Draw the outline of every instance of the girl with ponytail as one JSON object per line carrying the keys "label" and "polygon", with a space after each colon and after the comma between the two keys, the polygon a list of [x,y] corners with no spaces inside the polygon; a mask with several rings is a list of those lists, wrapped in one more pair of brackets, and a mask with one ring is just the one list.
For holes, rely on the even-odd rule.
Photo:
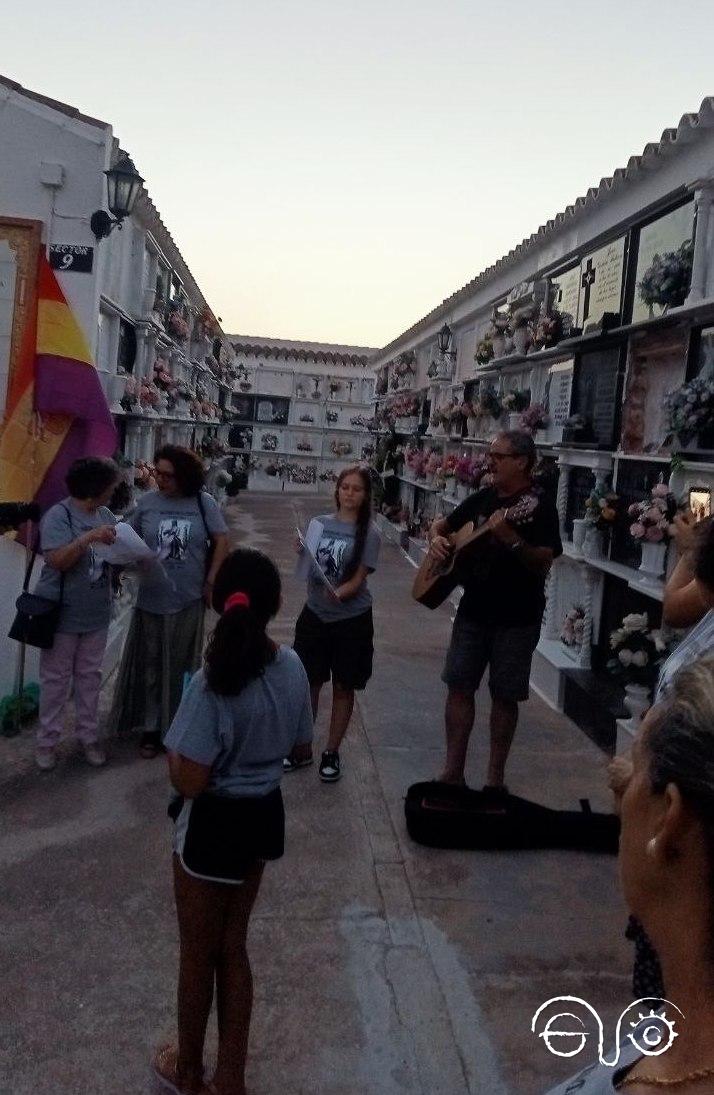
{"label": "girl with ponytail", "polygon": [[[366,467],[355,466],[343,470],[338,478],[335,493],[336,512],[315,518],[308,527],[305,538],[313,557],[303,550],[303,561],[308,584],[307,602],[296,624],[294,647],[305,667],[310,683],[313,713],[316,717],[321,688],[331,677],[333,689],[331,716],[327,744],[320,761],[319,776],[325,782],[337,782],[341,773],[339,750],[353,712],[355,691],[364,689],[372,673],[373,647],[372,601],[366,578],[376,568],[380,546],[380,536],[372,521],[371,478]],[[312,762],[311,752],[302,748],[285,757],[284,768],[288,772]]]}
{"label": "girl with ponytail", "polygon": [[[182,1095],[244,1093],[245,1062],[252,1000],[252,977],[246,949],[247,922],[257,895],[265,862],[283,856],[284,816],[280,785],[284,756],[296,748],[308,748],[312,738],[312,714],[308,677],[293,649],[275,644],[266,630],[281,605],[280,577],[271,559],[257,551],[243,548],[233,551],[220,566],[213,589],[213,608],[221,615],[206,649],[205,668],[191,679],[165,740],[171,781],[178,795],[169,810],[176,823],[174,842],[174,887],[180,939],[178,1006],[178,1046],[163,1046],[156,1054],[153,1067],[163,1089]],[[203,1044],[216,983],[219,1037],[217,1067],[212,1083],[203,1082]]]}

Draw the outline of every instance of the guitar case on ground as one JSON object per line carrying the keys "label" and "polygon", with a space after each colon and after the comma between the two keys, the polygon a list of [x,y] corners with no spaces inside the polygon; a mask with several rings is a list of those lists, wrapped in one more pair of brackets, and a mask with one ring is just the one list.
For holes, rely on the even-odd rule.
{"label": "guitar case on ground", "polygon": [[620,825],[618,816],[593,812],[587,799],[580,800],[580,811],[562,811],[548,808],[510,794],[497,802],[480,791],[433,781],[415,783],[408,789],[405,802],[405,816],[409,835],[416,842],[433,848],[468,849],[514,849],[559,848],[616,854],[618,850]]}

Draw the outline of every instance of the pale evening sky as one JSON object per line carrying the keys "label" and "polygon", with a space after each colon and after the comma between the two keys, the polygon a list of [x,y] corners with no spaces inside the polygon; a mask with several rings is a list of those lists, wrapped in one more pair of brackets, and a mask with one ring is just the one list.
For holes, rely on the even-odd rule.
{"label": "pale evening sky", "polygon": [[4,20],[1,72],[23,84],[109,122],[147,180],[148,189],[207,298],[229,332],[382,346],[600,180],[714,93],[714,7],[709,0],[690,0],[680,7],[651,0],[602,0],[590,3],[460,0],[268,0],[144,1],[37,0],[13,7],[12,18]]}

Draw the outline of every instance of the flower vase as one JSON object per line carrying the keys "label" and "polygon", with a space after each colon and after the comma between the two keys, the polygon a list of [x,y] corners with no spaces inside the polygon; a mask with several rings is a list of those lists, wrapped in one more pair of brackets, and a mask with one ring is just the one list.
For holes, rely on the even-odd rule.
{"label": "flower vase", "polygon": [[630,714],[628,722],[628,729],[633,733],[637,732],[643,714],[650,705],[650,692],[649,688],[643,685],[635,683],[627,683],[625,687],[624,705]]}
{"label": "flower vase", "polygon": [[601,531],[591,525],[586,530],[582,548],[582,553],[585,558],[596,560],[603,558],[603,536]]}
{"label": "flower vase", "polygon": [[655,579],[660,579],[664,573],[666,560],[667,546],[664,542],[651,543],[644,540],[641,544],[641,560],[639,569],[646,578]]}
{"label": "flower vase", "polygon": [[513,348],[515,353],[523,355],[526,353],[529,342],[529,331],[527,327],[523,326],[515,329],[513,333]]}
{"label": "flower vase", "polygon": [[547,430],[544,428],[540,428],[535,431],[534,440],[536,444],[543,444],[547,443]]}
{"label": "flower vase", "polygon": [[107,381],[107,387],[106,392],[110,406],[110,413],[115,414],[119,414],[123,413],[123,409],[121,405],[121,401],[125,395],[128,379],[127,375],[117,374],[109,374]]}
{"label": "flower vase", "polygon": [[583,518],[573,520],[572,546],[575,551],[582,553],[588,522]]}
{"label": "flower vase", "polygon": [[505,352],[506,344],[505,336],[502,334],[496,334],[492,336],[492,345],[494,358],[498,358],[504,356]]}
{"label": "flower vase", "polygon": [[466,418],[467,436],[473,440],[477,437],[478,419],[472,415]]}
{"label": "flower vase", "polygon": [[516,431],[521,429],[520,423],[521,421],[521,417],[520,413],[516,412],[517,413],[508,413],[508,429],[511,431]]}

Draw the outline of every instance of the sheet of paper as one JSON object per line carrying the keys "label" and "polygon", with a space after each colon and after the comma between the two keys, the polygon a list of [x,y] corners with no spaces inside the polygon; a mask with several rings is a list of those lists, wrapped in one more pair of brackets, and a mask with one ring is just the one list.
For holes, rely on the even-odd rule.
{"label": "sheet of paper", "polygon": [[105,562],[111,565],[127,566],[141,561],[155,559],[157,553],[146,544],[130,525],[125,522],[119,522],[116,526],[116,538],[113,544],[95,543],[93,547],[95,560],[100,564]]}
{"label": "sheet of paper", "polygon": [[314,519],[309,524],[305,537],[299,528],[295,530],[302,550],[296,568],[296,576],[305,579],[312,573],[333,593],[335,588],[326,576],[316,559],[316,553],[324,528],[321,523]]}

